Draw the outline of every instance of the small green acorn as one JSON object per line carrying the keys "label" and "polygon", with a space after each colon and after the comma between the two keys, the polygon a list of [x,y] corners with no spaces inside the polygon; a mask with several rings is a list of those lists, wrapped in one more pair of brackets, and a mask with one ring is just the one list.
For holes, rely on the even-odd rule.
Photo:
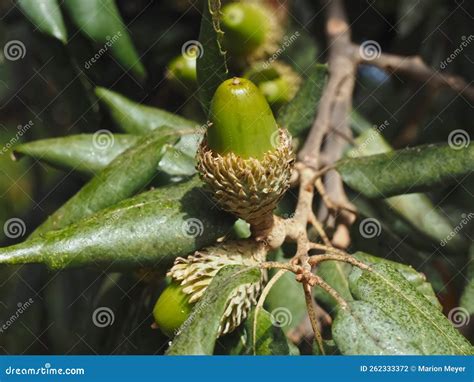
{"label": "small green acorn", "polygon": [[164,290],[161,294],[156,303],[153,310],[153,315],[158,328],[168,337],[172,337],[189,315],[192,309],[192,304],[189,303],[189,296],[182,291],[182,287],[178,283],[173,281]]}
{"label": "small green acorn", "polygon": [[278,127],[268,104],[255,85],[250,81],[239,78],[233,78],[222,83],[217,89],[211,102],[210,115],[211,124],[207,131],[208,146],[215,152],[222,155],[233,153],[245,159],[252,157],[258,159],[262,159],[265,153],[273,149],[272,137],[277,133]]}
{"label": "small green acorn", "polygon": [[[172,278],[171,284],[163,291],[158,300],[153,311],[156,324],[164,333],[170,337],[174,336],[191,313],[193,305],[199,301],[219,270],[228,265],[258,266],[261,262],[265,260],[266,252],[265,246],[252,240],[245,240],[241,241],[232,241],[198,251],[186,258],[177,258],[167,275]],[[229,299],[219,328],[219,335],[223,335],[232,331],[246,318],[252,306],[256,304],[266,278],[266,272],[262,270],[262,277],[260,282],[239,286]]]}
{"label": "small green acorn", "polygon": [[278,127],[268,103],[258,88],[249,80],[242,78],[234,78],[225,81],[218,87],[211,102],[210,113],[210,122],[206,135],[198,151],[197,166],[199,173],[210,189],[214,198],[223,209],[232,213],[251,224],[253,232],[259,237],[270,228],[273,223],[272,212],[289,186],[289,180],[294,162],[294,156],[289,133],[284,129]]}
{"label": "small green acorn", "polygon": [[167,66],[165,76],[172,86],[179,91],[189,92],[194,91],[197,87],[197,77],[196,64],[198,52],[196,51],[191,51],[174,58]]}
{"label": "small green acorn", "polygon": [[222,8],[221,26],[224,33],[224,48],[229,51],[232,55],[245,58],[251,61],[259,59],[270,53],[274,52],[278,47],[278,42],[282,39],[283,32],[281,27],[270,7],[263,2],[233,2],[226,5]]}
{"label": "small green acorn", "polygon": [[244,77],[249,79],[257,85],[274,111],[276,110],[293,99],[299,89],[301,82],[301,77],[288,65],[278,61],[272,62],[260,62],[253,64],[251,68],[244,73]]}

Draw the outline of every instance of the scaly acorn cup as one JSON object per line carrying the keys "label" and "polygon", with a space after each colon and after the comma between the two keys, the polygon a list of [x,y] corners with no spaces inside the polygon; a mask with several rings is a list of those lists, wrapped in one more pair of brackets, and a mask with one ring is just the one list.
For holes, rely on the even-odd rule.
{"label": "scaly acorn cup", "polygon": [[[258,266],[265,258],[267,251],[263,243],[258,243],[252,240],[229,242],[198,251],[186,258],[177,258],[173,266],[167,275],[172,278],[172,283],[161,294],[154,308],[153,313],[158,327],[169,337],[176,333],[189,315],[193,306],[203,295],[215,276],[224,266],[233,265]],[[234,291],[227,303],[219,328],[219,336],[223,335],[232,331],[246,319],[252,306],[256,305],[257,300],[267,276],[266,271],[262,270],[262,276],[260,282],[251,284],[242,285]]]}
{"label": "scaly acorn cup", "polygon": [[208,186],[214,198],[221,208],[249,222],[256,238],[263,238],[273,223],[273,210],[288,188],[295,157],[292,148],[290,135],[286,130],[278,127],[270,108],[264,97],[255,85],[247,79],[235,78],[224,81],[218,88],[212,99],[210,110],[210,122],[205,138],[202,142],[197,154],[197,167],[201,177]]}
{"label": "scaly acorn cup", "polygon": [[220,22],[224,35],[224,48],[229,51],[231,55],[245,58],[249,61],[257,60],[273,52],[278,48],[278,44],[283,35],[283,30],[274,13],[270,7],[263,2],[246,2],[233,2],[226,5],[221,9],[222,16]]}
{"label": "scaly acorn cup", "polygon": [[194,91],[197,87],[197,77],[196,64],[198,52],[196,51],[191,51],[176,57],[167,65],[165,76],[173,87],[178,90],[188,92]]}
{"label": "scaly acorn cup", "polygon": [[244,73],[244,77],[255,83],[259,88],[274,111],[290,101],[291,101],[296,94],[301,84],[301,77],[288,65],[278,61],[271,62],[273,63],[263,62],[254,63],[251,68]]}

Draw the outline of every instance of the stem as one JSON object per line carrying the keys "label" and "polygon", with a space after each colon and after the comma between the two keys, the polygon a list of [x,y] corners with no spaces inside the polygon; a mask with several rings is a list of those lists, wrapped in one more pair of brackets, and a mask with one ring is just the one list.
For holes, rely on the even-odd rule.
{"label": "stem", "polygon": [[274,284],[288,271],[284,269],[280,269],[269,281],[262,292],[255,309],[255,313],[253,325],[253,352],[256,356],[256,337],[257,325],[258,315],[263,306],[265,300]]}
{"label": "stem", "polygon": [[345,262],[358,267],[363,270],[372,271],[371,267],[349,255],[345,254],[323,254],[321,255],[315,255],[310,257],[308,261],[312,266],[316,266],[318,263],[331,260]]}
{"label": "stem", "polygon": [[358,53],[358,59],[359,63],[371,65],[378,67],[390,73],[396,73],[404,75],[418,82],[425,82],[434,87],[441,87],[448,88],[456,92],[466,96],[472,101],[474,98],[474,87],[461,77],[442,73],[427,66],[419,56],[400,56],[392,54],[382,53],[374,57],[369,60],[363,57],[360,53],[359,46],[353,45],[354,52]]}
{"label": "stem", "polygon": [[328,294],[330,294],[333,298],[343,309],[347,309],[348,308],[348,304],[344,299],[332,286],[327,283],[320,277],[316,275],[312,275],[311,282],[312,285],[318,286],[325,290]]}
{"label": "stem", "polygon": [[314,334],[316,340],[318,344],[321,354],[325,355],[324,344],[323,346],[323,341],[318,325],[318,323],[314,301],[312,295],[312,288],[308,283],[304,282],[303,287],[308,314]]}

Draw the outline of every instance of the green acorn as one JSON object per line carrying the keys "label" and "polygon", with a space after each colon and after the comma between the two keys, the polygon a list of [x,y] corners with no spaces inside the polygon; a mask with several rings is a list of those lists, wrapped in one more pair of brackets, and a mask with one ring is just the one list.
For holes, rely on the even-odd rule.
{"label": "green acorn", "polygon": [[[173,266],[167,275],[172,278],[172,282],[160,296],[154,308],[153,313],[157,326],[167,335],[171,337],[178,332],[179,328],[190,314],[193,306],[202,296],[219,270],[228,265],[238,265],[255,266],[265,260],[266,252],[265,246],[254,241],[242,241],[230,242],[198,251],[186,258],[177,258]],[[232,331],[247,317],[252,306],[256,304],[266,278],[266,272],[262,270],[262,277],[260,282],[241,286],[235,290],[229,299],[219,328],[219,335],[223,335]]]}
{"label": "green acorn", "polygon": [[251,224],[253,232],[260,237],[273,223],[272,212],[288,187],[294,160],[290,136],[286,130],[278,127],[269,106],[261,92],[251,81],[241,78],[234,78],[225,81],[217,88],[212,100],[210,110],[210,123],[206,136],[198,150],[197,161],[198,170],[212,192],[214,198],[223,209],[236,215]]}
{"label": "green acorn", "polygon": [[198,52],[196,51],[191,51],[174,58],[167,66],[165,76],[172,86],[176,89],[187,92],[194,91],[197,87],[197,77],[196,64]]}
{"label": "green acorn", "polygon": [[172,337],[189,315],[192,309],[192,304],[189,303],[189,296],[183,292],[180,283],[172,282],[161,294],[156,303],[153,310],[153,316],[158,327],[163,333],[169,337]]}
{"label": "green acorn", "polygon": [[278,61],[270,62],[259,62],[254,64],[243,76],[254,82],[259,88],[272,108],[272,109],[276,110],[283,105],[291,101],[296,94],[301,84],[301,77],[288,65]]}
{"label": "green acorn", "polygon": [[251,61],[261,58],[270,53],[274,52],[278,47],[278,42],[282,39],[283,31],[270,7],[262,2],[233,2],[224,6],[221,11],[222,15],[220,22],[224,35],[224,48],[229,51],[232,55],[246,58]]}

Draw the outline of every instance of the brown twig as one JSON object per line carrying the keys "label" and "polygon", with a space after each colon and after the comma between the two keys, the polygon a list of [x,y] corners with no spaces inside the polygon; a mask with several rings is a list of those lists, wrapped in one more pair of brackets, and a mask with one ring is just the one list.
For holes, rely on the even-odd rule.
{"label": "brown twig", "polygon": [[474,101],[474,87],[467,83],[463,78],[459,76],[442,73],[431,68],[418,56],[402,56],[385,53],[381,53],[373,58],[364,57],[359,46],[353,45],[352,49],[357,55],[358,59],[358,63],[373,65],[378,67],[390,73],[395,73],[403,75],[418,82],[427,82],[434,87],[442,87],[449,88],[456,92],[466,96],[472,101]]}
{"label": "brown twig", "polygon": [[299,160],[308,166],[314,168],[318,168],[321,149],[324,138],[331,129],[338,129],[344,136],[347,132],[343,127],[348,124],[349,113],[355,79],[356,61],[352,47],[350,30],[341,1],[337,0],[329,0],[328,5],[328,17],[326,28],[329,44],[329,57],[328,61],[329,79],[321,97],[317,116],[313,124],[307,139],[298,156]]}
{"label": "brown twig", "polygon": [[303,287],[308,314],[311,324],[312,329],[314,333],[316,341],[318,345],[320,352],[324,355],[325,353],[323,341],[319,327],[319,324],[316,312],[315,302],[313,298],[312,291],[312,287],[307,283],[303,283]]}

